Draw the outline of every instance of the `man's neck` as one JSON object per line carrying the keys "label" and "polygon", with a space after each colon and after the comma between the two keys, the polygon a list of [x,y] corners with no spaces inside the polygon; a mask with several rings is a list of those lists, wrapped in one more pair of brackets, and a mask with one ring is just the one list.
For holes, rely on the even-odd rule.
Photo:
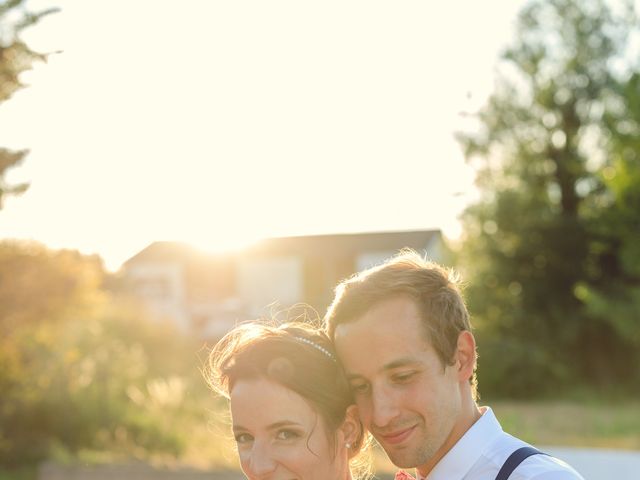
{"label": "man's neck", "polygon": [[444,443],[429,460],[424,464],[416,467],[417,474],[421,478],[426,478],[433,469],[440,461],[455,445],[462,437],[475,423],[483,415],[476,403],[469,396],[469,402],[463,407],[463,411]]}

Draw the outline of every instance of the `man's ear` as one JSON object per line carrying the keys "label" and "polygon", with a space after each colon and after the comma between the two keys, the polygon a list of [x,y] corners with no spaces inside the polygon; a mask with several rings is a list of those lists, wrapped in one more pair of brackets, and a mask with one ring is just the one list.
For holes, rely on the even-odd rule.
{"label": "man's ear", "polygon": [[463,331],[458,335],[456,355],[456,367],[459,381],[467,381],[472,377],[476,364],[476,345],[474,335],[469,331]]}
{"label": "man's ear", "polygon": [[363,428],[359,418],[358,409],[356,405],[350,405],[347,409],[344,422],[339,429],[339,441],[343,442],[348,451],[348,458],[352,458],[359,452],[363,437]]}

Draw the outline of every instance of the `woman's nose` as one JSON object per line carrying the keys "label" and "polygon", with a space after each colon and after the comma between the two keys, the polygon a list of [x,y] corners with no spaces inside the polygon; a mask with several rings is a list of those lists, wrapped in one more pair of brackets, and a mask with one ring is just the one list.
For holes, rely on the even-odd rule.
{"label": "woman's nose", "polygon": [[277,462],[271,453],[268,445],[264,445],[259,442],[255,442],[250,451],[246,453],[246,455],[242,462],[242,470],[252,478],[261,479],[266,478],[276,470]]}

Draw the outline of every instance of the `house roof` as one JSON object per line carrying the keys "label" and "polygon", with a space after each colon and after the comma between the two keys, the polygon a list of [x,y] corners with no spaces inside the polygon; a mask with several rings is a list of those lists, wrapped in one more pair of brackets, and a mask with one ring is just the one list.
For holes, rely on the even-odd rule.
{"label": "house roof", "polygon": [[308,257],[321,257],[326,258],[339,256],[352,255],[363,252],[388,251],[396,251],[402,248],[411,248],[417,250],[423,250],[442,235],[439,230],[423,230],[421,231],[397,231],[300,236],[269,238],[247,249],[247,253],[263,256],[278,255],[302,255]]}
{"label": "house roof", "polygon": [[152,243],[136,254],[124,262],[123,267],[138,263],[161,259],[164,261],[184,261],[185,258],[189,258],[199,254],[198,250],[186,243],[173,241],[157,241]]}
{"label": "house roof", "polygon": [[[439,230],[418,230],[414,231],[397,231],[298,236],[268,238],[240,252],[230,255],[268,256],[302,255],[306,257],[316,257],[329,258],[354,255],[363,252],[388,251],[396,251],[402,248],[411,248],[419,251],[424,249],[440,238],[441,234]],[[163,262],[200,262],[205,258],[215,261],[230,257],[229,255],[205,253],[184,242],[164,241],[159,241],[151,244],[129,259],[124,263],[123,268],[135,264],[159,261]]]}

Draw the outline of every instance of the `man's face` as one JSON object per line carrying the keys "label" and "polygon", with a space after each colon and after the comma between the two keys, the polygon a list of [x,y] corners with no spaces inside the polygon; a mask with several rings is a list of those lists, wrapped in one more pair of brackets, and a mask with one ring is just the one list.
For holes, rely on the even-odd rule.
{"label": "man's face", "polygon": [[458,438],[461,419],[462,401],[457,363],[444,367],[434,349],[426,339],[419,310],[414,301],[403,296],[380,302],[360,317],[337,327],[335,331],[335,345],[352,387],[363,423],[379,442],[395,465],[406,468],[434,465],[451,447]]}

